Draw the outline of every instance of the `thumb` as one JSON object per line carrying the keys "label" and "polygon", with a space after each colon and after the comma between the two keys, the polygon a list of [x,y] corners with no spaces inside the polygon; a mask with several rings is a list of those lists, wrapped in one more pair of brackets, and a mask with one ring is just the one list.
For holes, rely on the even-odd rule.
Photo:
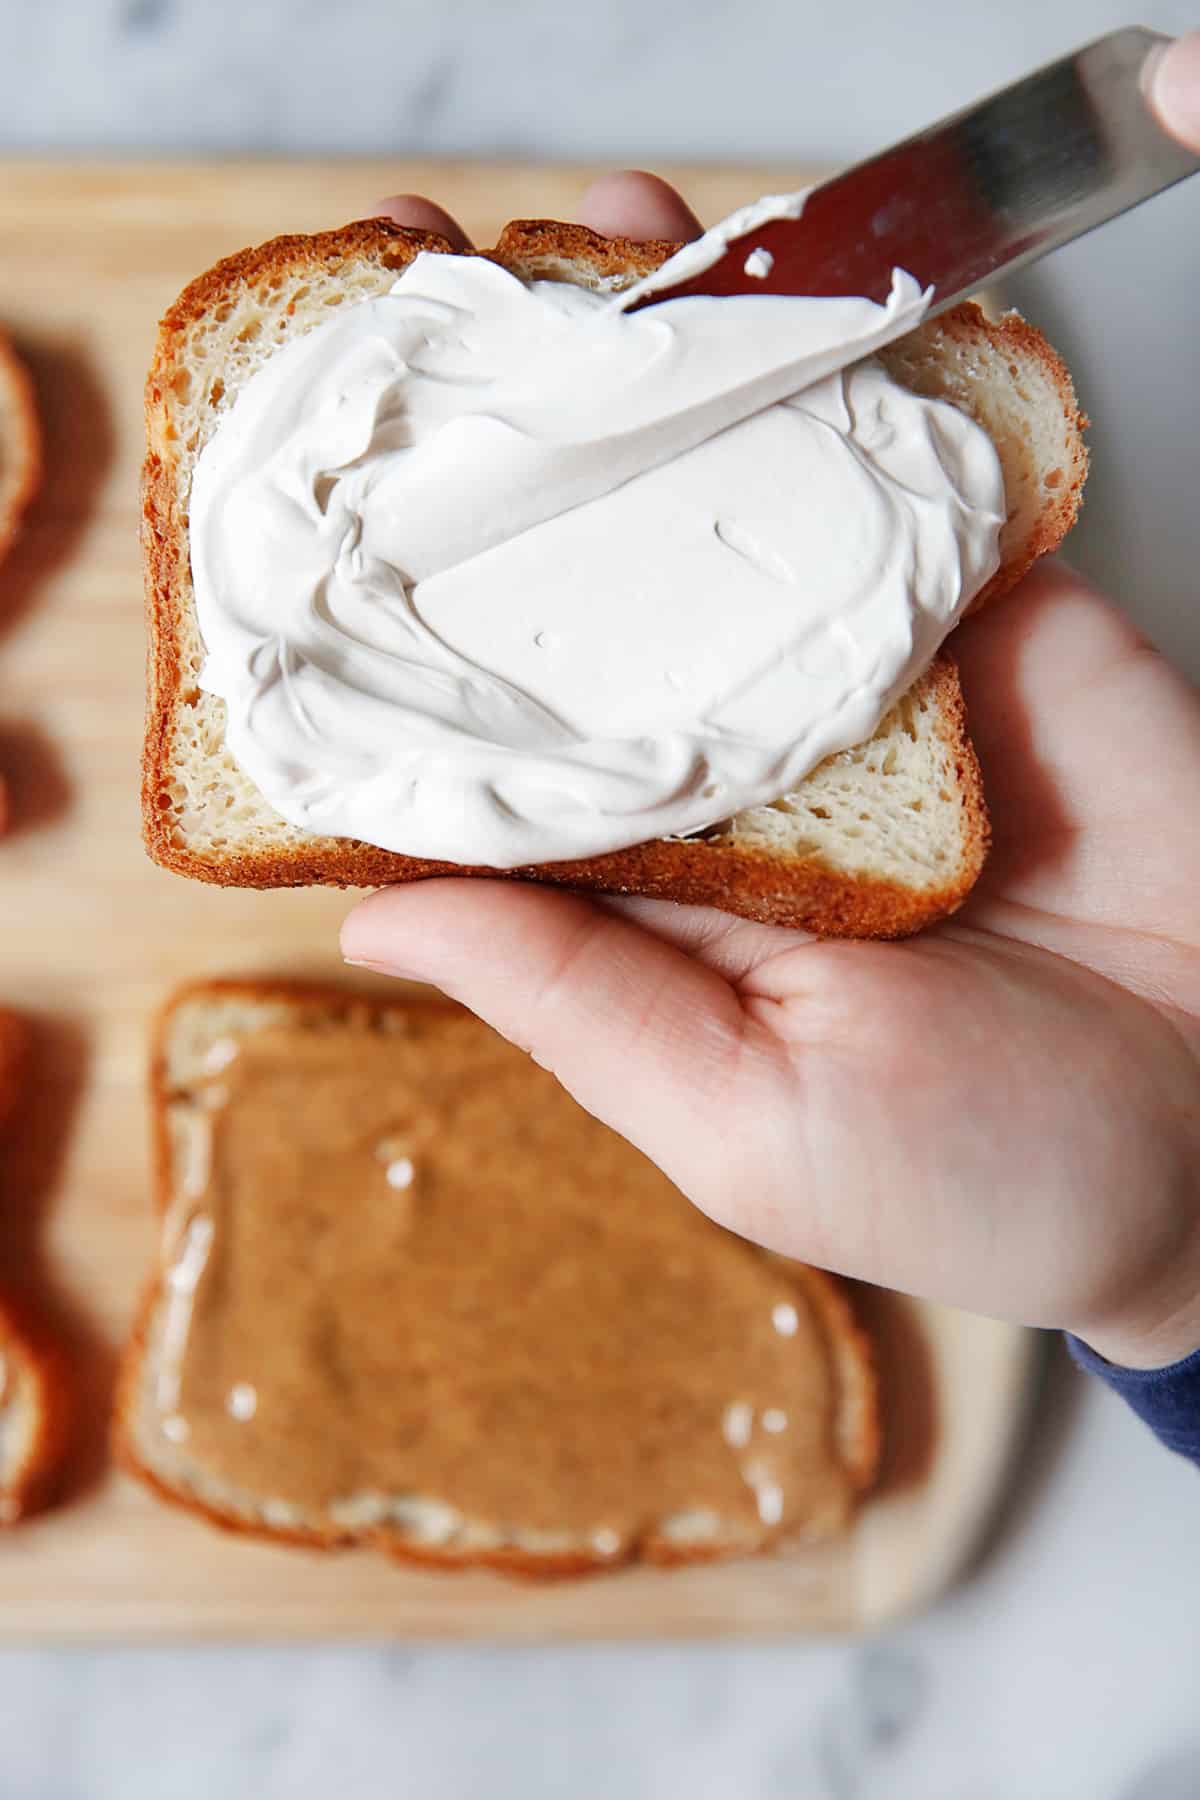
{"label": "thumb", "polygon": [[1149,99],[1165,129],[1187,146],[1200,152],[1200,30],[1180,38],[1166,47],[1151,68],[1147,86]]}
{"label": "thumb", "polygon": [[443,879],[380,891],[359,904],[344,922],[340,941],[346,959],[380,972],[430,983],[468,1007],[551,1071],[585,1108],[641,1149],[686,1193],[698,1198],[711,1189],[721,1153],[712,1140],[749,1027],[736,993],[721,975],[628,920],[578,896],[537,887],[479,880]]}

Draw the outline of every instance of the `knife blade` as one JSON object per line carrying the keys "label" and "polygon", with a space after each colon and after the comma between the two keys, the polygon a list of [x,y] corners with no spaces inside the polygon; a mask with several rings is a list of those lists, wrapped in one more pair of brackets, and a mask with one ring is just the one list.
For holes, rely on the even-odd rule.
{"label": "knife blade", "polygon": [[1155,118],[1144,92],[1147,58],[1172,40],[1140,26],[1106,35],[826,182],[808,195],[800,218],[776,218],[730,240],[723,253],[699,274],[631,298],[627,311],[688,295],[758,294],[887,298],[894,268],[904,269],[934,291],[929,315],[940,312],[995,278],[1011,273],[1200,170],[1200,157],[1170,136]]}

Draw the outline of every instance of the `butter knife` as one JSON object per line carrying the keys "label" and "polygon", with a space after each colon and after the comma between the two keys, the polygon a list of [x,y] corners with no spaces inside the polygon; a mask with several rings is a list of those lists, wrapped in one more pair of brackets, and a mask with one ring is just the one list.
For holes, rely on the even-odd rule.
{"label": "butter knife", "polygon": [[930,316],[952,305],[988,282],[1017,270],[1200,170],[1200,157],[1165,132],[1144,95],[1148,60],[1171,39],[1145,28],[1132,26],[1106,35],[819,186],[807,197],[801,218],[775,218],[734,239],[703,272],[631,299],[627,311],[686,295],[758,294],[862,297],[885,302],[894,268],[904,269],[933,291]]}

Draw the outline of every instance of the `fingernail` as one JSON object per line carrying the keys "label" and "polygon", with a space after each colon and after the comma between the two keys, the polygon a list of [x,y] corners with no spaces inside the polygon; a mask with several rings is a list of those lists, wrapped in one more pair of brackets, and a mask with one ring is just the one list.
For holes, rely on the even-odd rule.
{"label": "fingernail", "polygon": [[344,964],[349,967],[392,978],[419,981],[428,981],[428,975],[410,966],[404,961],[393,958],[378,958],[368,955],[348,954],[343,950],[342,956]]}
{"label": "fingernail", "polygon": [[386,929],[386,922],[375,916],[373,898],[358,903],[342,922],[339,937],[339,947],[345,964],[374,974],[397,978],[420,980],[425,979],[420,972],[411,968],[401,940],[398,953],[393,948],[394,932]]}
{"label": "fingernail", "polygon": [[1165,128],[1191,147],[1200,147],[1200,30],[1157,49],[1148,60],[1145,78],[1145,90],[1152,106]]}

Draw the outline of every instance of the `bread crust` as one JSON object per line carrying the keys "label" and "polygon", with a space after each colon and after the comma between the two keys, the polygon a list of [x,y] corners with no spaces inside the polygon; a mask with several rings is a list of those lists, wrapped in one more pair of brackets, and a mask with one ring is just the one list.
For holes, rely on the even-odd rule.
{"label": "bread crust", "polygon": [[[12,1361],[29,1393],[35,1427],[22,1464],[11,1469],[0,1465],[0,1528],[12,1526],[56,1499],[70,1436],[72,1396],[68,1364],[64,1350],[23,1295],[0,1289],[0,1356]],[[10,1124],[20,1101],[28,1049],[28,1030],[22,1018],[0,1010],[0,1131]]]}
{"label": "bread crust", "polygon": [[1027,539],[1021,554],[1005,563],[972,601],[969,611],[974,611],[1010,592],[1041,558],[1056,551],[1076,522],[1081,506],[1088,469],[1088,456],[1083,436],[1091,421],[1078,405],[1072,378],[1063,359],[1038,329],[1013,310],[991,321],[977,305],[969,304],[954,309],[940,321],[944,329],[964,339],[986,337],[1013,352],[1014,356],[1036,360],[1056,390],[1063,412],[1073,429],[1071,462],[1053,502],[1043,510],[1034,533]]}
{"label": "bread crust", "polygon": [[[1057,550],[1075,523],[1081,507],[1089,460],[1083,434],[1091,422],[1078,404],[1070,371],[1060,355],[1037,328],[1014,310],[992,318],[976,303],[968,300],[917,329],[928,337],[941,335],[967,348],[976,343],[1010,355],[1018,367],[1022,361],[1035,363],[1055,391],[1070,433],[1068,465],[1052,498],[1044,502],[1033,531],[1014,554],[1009,555],[971,602],[967,612],[974,612],[1009,593],[1040,558]],[[887,365],[887,347],[880,356]]]}
{"label": "bread crust", "polygon": [[[507,869],[407,857],[353,840],[323,840],[285,852],[223,852],[219,859],[201,856],[174,842],[155,803],[147,807],[146,836],[152,859],[173,872],[225,886],[268,888],[299,886],[375,887],[448,876],[539,882],[586,892],[657,897],[681,903],[716,907],[759,922],[806,930],[817,935],[893,939],[908,936],[958,909],[982,870],[991,836],[979,765],[967,731],[966,710],[954,658],[943,649],[928,674],[939,706],[938,730],[958,772],[964,808],[965,854],[951,881],[917,890],[876,878],[859,880],[814,858],[804,863],[787,863],[747,846],[704,840],[650,840],[626,850],[592,858]],[[156,791],[156,767],[149,772],[149,784]]]}
{"label": "bread crust", "polygon": [[68,1363],[64,1349],[47,1331],[43,1321],[18,1294],[0,1291],[0,1355],[18,1365],[23,1382],[29,1389],[36,1424],[26,1456],[18,1469],[0,1469],[0,1528],[10,1527],[53,1504],[58,1495],[70,1438],[71,1392]]}
{"label": "bread crust", "polygon": [[[121,1364],[113,1421],[113,1450],[116,1461],[161,1500],[234,1535],[322,1551],[369,1547],[400,1563],[448,1570],[486,1568],[528,1579],[553,1580],[602,1573],[636,1562],[672,1567],[768,1552],[776,1548],[783,1533],[771,1533],[749,1545],[682,1546],[652,1533],[614,1557],[578,1551],[535,1553],[509,1545],[458,1550],[406,1543],[385,1529],[277,1527],[215,1504],[164,1478],[141,1457],[137,1445],[138,1397],[154,1314],[162,1292],[162,1270],[156,1265],[145,1288]],[[464,1009],[435,995],[380,1001],[336,985],[286,980],[199,980],[176,991],[161,1010],[154,1029],[149,1076],[152,1118],[156,1211],[163,1217],[173,1200],[171,1150],[167,1126],[167,1105],[173,1090],[169,1076],[167,1035],[174,1017],[184,1007],[231,1000],[302,1005],[333,1019],[355,1012],[372,1016],[419,1011],[459,1015]],[[881,1441],[876,1378],[871,1342],[855,1319],[846,1287],[838,1278],[803,1265],[794,1265],[795,1278],[819,1321],[836,1375],[839,1406],[831,1433],[840,1458],[860,1495],[870,1489],[878,1469]]]}
{"label": "bread crust", "polygon": [[29,1032],[25,1021],[14,1013],[0,1009],[0,1133],[4,1130],[15,1111],[22,1092],[25,1068],[29,1050]]}
{"label": "bread crust", "polygon": [[[884,939],[908,936],[960,907],[982,869],[990,835],[981,777],[966,726],[965,707],[953,657],[943,650],[927,674],[946,722],[940,732],[961,777],[965,854],[946,882],[919,888],[831,868],[818,854],[787,862],[746,845],[702,839],[655,839],[611,854],[506,870],[405,856],[350,839],[318,838],[283,849],[200,851],[175,838],[166,786],[176,709],[183,703],[179,632],[188,526],[179,498],[170,413],[171,384],[180,376],[185,332],[249,282],[330,270],[366,258],[399,271],[421,250],[449,251],[446,240],[375,219],[309,237],[282,237],[224,260],[191,284],[163,318],[146,392],[148,449],[143,476],[143,524],[149,631],[148,711],[142,767],[143,833],[152,860],[180,875],[224,886],[268,888],[315,885],[370,887],[450,875],[536,881],[591,892],[647,895],[726,910],[757,921],[802,929],[818,935]],[[487,257],[524,278],[582,266],[599,279],[625,284],[661,265],[677,244],[604,238],[580,225],[524,219],[507,225]],[[1070,422],[1083,427],[1065,366],[1037,331],[1015,315],[993,321],[970,302],[936,320],[936,329],[965,341],[984,338],[1036,359],[1054,385]],[[1036,558],[1061,542],[1077,511],[1087,459],[1080,439],[1075,463],[1021,555],[1002,566],[978,598],[985,602],[1009,590]]]}
{"label": "bread crust", "polygon": [[7,334],[0,330],[0,561],[4,557],[16,537],[21,518],[40,486],[42,470],[42,437],[32,379]]}

